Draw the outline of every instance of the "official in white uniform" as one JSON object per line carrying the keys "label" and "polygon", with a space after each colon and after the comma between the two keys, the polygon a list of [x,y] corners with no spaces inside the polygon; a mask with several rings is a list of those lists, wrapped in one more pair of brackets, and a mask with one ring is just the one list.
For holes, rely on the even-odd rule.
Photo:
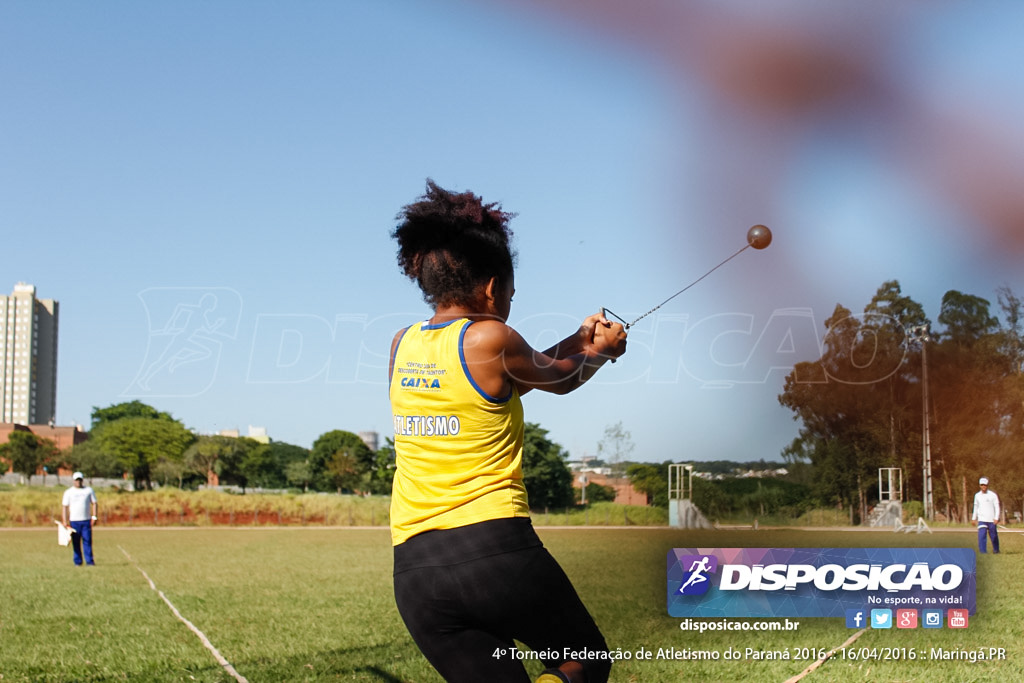
{"label": "official in white uniform", "polygon": [[987,537],[991,537],[993,553],[999,554],[999,546],[997,526],[1000,514],[1000,505],[998,495],[988,488],[989,482],[988,477],[981,477],[979,481],[980,490],[975,494],[972,521],[977,522],[979,551],[983,554],[987,552],[986,544]]}
{"label": "official in white uniform", "polygon": [[65,491],[62,502],[63,522],[73,530],[72,542],[74,553],[73,557],[75,565],[82,565],[84,555],[84,564],[89,565],[94,565],[92,541],[92,529],[97,521],[98,506],[96,497],[92,488],[84,485],[84,475],[80,472],[75,472],[73,476],[73,486]]}

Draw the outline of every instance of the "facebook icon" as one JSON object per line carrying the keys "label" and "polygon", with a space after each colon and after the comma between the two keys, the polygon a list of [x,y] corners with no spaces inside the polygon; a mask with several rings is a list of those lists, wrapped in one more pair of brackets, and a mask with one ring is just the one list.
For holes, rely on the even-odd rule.
{"label": "facebook icon", "polygon": [[846,628],[863,628],[865,624],[865,610],[859,609],[846,609]]}

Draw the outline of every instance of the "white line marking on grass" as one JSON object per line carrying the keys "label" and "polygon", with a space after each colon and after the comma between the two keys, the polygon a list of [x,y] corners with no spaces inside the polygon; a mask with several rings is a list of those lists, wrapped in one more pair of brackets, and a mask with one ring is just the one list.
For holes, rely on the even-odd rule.
{"label": "white line marking on grass", "polygon": [[799,674],[788,679],[785,683],[796,683],[815,670],[819,667],[826,661],[835,655],[836,652],[850,645],[868,630],[862,629],[852,636],[840,646],[831,650],[818,660],[809,666]]}
{"label": "white line marking on grass", "polygon": [[234,668],[221,654],[198,628],[182,615],[179,611],[159,589],[146,573],[134,560],[122,546],[117,546],[126,557],[140,572],[152,588],[168,606],[177,619],[187,626],[200,640],[225,670],[240,683],[248,683],[247,679],[237,672]]}

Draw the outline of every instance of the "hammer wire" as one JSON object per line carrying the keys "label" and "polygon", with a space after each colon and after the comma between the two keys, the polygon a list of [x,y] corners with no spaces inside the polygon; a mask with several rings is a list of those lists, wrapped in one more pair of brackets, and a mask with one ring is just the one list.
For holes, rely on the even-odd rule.
{"label": "hammer wire", "polygon": [[607,308],[602,309],[606,315],[610,315],[624,324],[624,328],[627,330],[641,320],[654,312],[679,295],[698,283],[716,270],[751,246],[747,244],[708,271],[703,275],[662,302],[637,318],[631,322],[627,322],[622,318]]}

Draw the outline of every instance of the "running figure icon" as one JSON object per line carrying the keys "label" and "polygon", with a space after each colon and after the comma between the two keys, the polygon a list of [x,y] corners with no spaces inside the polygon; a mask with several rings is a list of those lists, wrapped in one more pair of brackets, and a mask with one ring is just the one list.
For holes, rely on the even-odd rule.
{"label": "running figure icon", "polygon": [[690,573],[689,577],[682,585],[678,591],[683,594],[689,586],[705,582],[708,580],[706,573],[710,571],[709,562],[711,557],[707,556],[703,556],[699,561],[694,561],[688,570]]}
{"label": "running figure icon", "polygon": [[237,339],[243,297],[238,292],[229,288],[182,287],[178,288],[150,288],[139,293],[147,318],[147,342],[145,354],[138,373],[123,394],[136,396],[197,396],[210,388],[216,376],[225,345]]}

